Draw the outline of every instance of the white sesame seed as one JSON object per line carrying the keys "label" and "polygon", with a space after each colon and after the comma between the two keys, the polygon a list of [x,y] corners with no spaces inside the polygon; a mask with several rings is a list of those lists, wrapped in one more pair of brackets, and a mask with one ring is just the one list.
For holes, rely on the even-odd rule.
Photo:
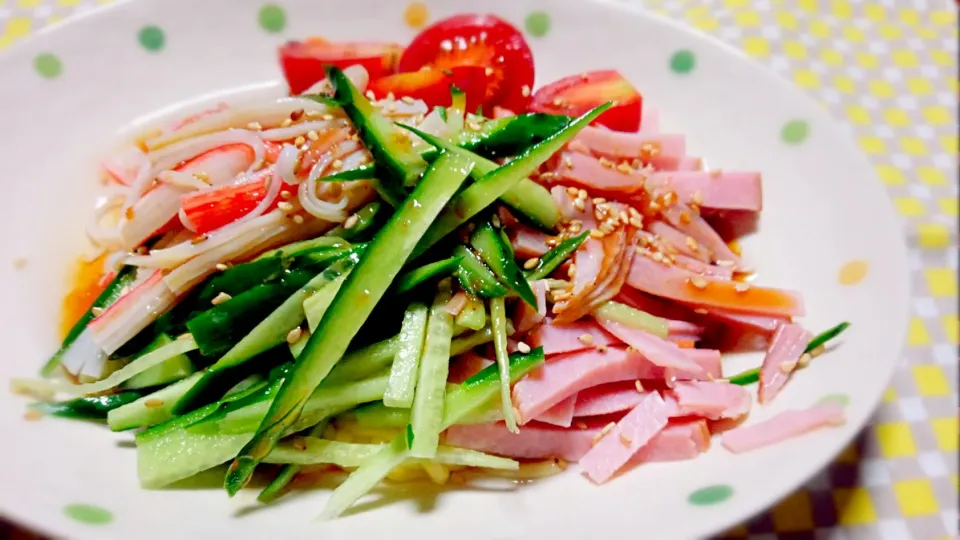
{"label": "white sesame seed", "polygon": [[792,372],[796,366],[798,362],[796,361],[784,361],[779,364],[779,368],[782,373],[788,374]]}
{"label": "white sesame seed", "polygon": [[718,260],[714,263],[718,266],[725,267],[730,267],[734,266],[734,262],[729,260]]}
{"label": "white sesame seed", "polygon": [[342,160],[338,159],[336,159],[332,162],[331,167],[332,169],[337,170],[341,168],[343,164]]}
{"label": "white sesame seed", "polygon": [[734,284],[734,290],[739,293],[743,293],[749,290],[750,288],[750,284],[738,282]]}
{"label": "white sesame seed", "polygon": [[322,118],[323,120],[328,121],[332,121],[334,118],[335,117],[331,114],[324,114]]}
{"label": "white sesame seed", "polygon": [[255,122],[250,122],[247,126],[248,129],[253,130],[262,130],[262,127],[260,123],[253,121]]}
{"label": "white sesame seed", "polygon": [[408,96],[403,96],[401,99],[402,102],[406,104],[412,104],[415,102],[414,99]]}
{"label": "white sesame seed", "polygon": [[630,225],[636,228],[640,229],[643,227],[643,223],[641,219],[637,217],[631,217],[629,220]]}
{"label": "white sesame seed", "polygon": [[804,353],[798,358],[797,365],[804,367],[808,365],[813,358],[810,353]]}
{"label": "white sesame seed", "polygon": [[96,317],[100,316],[104,311],[105,310],[101,307],[95,307],[91,308],[91,313]]}
{"label": "white sesame seed", "polygon": [[218,271],[224,271],[228,269],[230,267],[226,264],[222,263],[217,263],[215,267]]}
{"label": "white sesame seed", "polygon": [[286,213],[294,210],[294,205],[291,203],[286,201],[282,201],[277,204],[277,206],[281,211]]}
{"label": "white sesame seed", "polygon": [[573,198],[576,198],[578,194],[578,189],[574,187],[567,187],[566,191],[569,196]]}
{"label": "white sesame seed", "polygon": [[593,229],[590,231],[590,235],[592,238],[596,238],[598,239],[602,238],[607,235],[606,234],[602,229]]}
{"label": "white sesame seed", "polygon": [[364,95],[369,99],[372,100],[376,99],[374,94],[371,90],[367,90]]}
{"label": "white sesame seed", "polygon": [[148,408],[156,408],[161,406],[165,403],[163,400],[156,398],[147,399],[144,403],[144,406]]}
{"label": "white sesame seed", "polygon": [[293,219],[294,223],[299,225],[304,223],[304,217],[300,215],[294,215],[292,219]]}
{"label": "white sesame seed", "polygon": [[209,183],[210,179],[208,174],[204,172],[198,172],[193,174],[194,178],[206,183]]}
{"label": "white sesame seed", "polygon": [[521,341],[517,344],[517,348],[520,353],[526,354],[530,352],[531,350],[530,346],[526,344],[527,343]]}
{"label": "white sesame seed", "polygon": [[302,334],[302,329],[298,326],[290,331],[286,336],[286,340],[288,344],[293,344],[297,342],[300,338]]}
{"label": "white sesame seed", "polygon": [[824,353],[826,349],[824,345],[819,345],[819,346],[810,351],[809,353],[812,357],[816,357]]}
{"label": "white sesame seed", "polygon": [[525,269],[529,270],[534,268],[538,265],[540,261],[539,258],[532,258],[524,262],[523,267]]}
{"label": "white sesame seed", "polygon": [[224,292],[220,292],[211,300],[211,304],[215,305],[219,305],[231,299],[231,295]]}
{"label": "white sesame seed", "polygon": [[608,201],[604,198],[600,197],[592,198],[592,202],[596,205],[602,205]]}
{"label": "white sesame seed", "polygon": [[294,140],[294,144],[299,147],[300,146],[306,143],[306,138],[303,136],[299,136]]}
{"label": "white sesame seed", "polygon": [[696,253],[699,249],[699,245],[694,238],[688,235],[685,239],[685,243],[688,248]]}
{"label": "white sesame seed", "polygon": [[355,213],[346,219],[344,223],[344,229],[351,229],[357,225],[359,218]]}
{"label": "white sesame seed", "polygon": [[522,95],[524,97],[529,97],[531,93],[531,90],[529,85],[523,85],[521,89]]}
{"label": "white sesame seed", "polygon": [[689,279],[689,283],[693,286],[699,289],[705,289],[708,284],[707,280],[701,277],[697,276]]}
{"label": "white sesame seed", "polygon": [[15,269],[22,269],[26,267],[27,263],[28,262],[26,258],[18,257],[13,259],[12,264]]}
{"label": "white sesame seed", "polygon": [[289,199],[293,196],[291,192],[286,190],[282,190],[280,193],[280,197],[285,200]]}
{"label": "white sesame seed", "polygon": [[607,435],[616,427],[616,423],[611,422],[606,425],[602,429],[593,440],[593,444],[598,443],[601,439]]}
{"label": "white sesame seed", "polygon": [[627,435],[625,433],[621,432],[619,435],[620,442],[625,446],[629,447],[632,443],[632,439]]}
{"label": "white sesame seed", "polygon": [[553,105],[559,107],[559,106],[563,106],[564,104],[563,100],[559,98],[555,98],[552,102]]}
{"label": "white sesame seed", "polygon": [[586,345],[592,345],[594,341],[592,335],[588,333],[585,333],[580,335],[577,339],[582,343]]}
{"label": "white sesame seed", "polygon": [[294,121],[289,118],[285,118],[281,123],[281,127],[288,127],[292,125]]}
{"label": "white sesame seed", "polygon": [[694,312],[698,314],[707,314],[709,313],[708,310],[701,308],[698,308],[694,309]]}
{"label": "white sesame seed", "polygon": [[305,114],[308,118],[309,117],[313,118],[322,116],[324,114],[320,111],[312,110],[310,111],[306,111]]}
{"label": "white sesame seed", "polygon": [[498,228],[502,226],[501,220],[500,219],[497,215],[493,215],[491,219],[492,224],[493,226]]}

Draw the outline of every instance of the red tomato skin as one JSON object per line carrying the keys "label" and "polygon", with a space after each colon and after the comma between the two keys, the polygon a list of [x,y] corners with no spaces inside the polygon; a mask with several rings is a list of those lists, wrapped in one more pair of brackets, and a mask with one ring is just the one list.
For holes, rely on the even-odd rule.
{"label": "red tomato skin", "polygon": [[630,83],[616,70],[603,70],[582,73],[560,79],[538,90],[534,95],[528,109],[533,112],[578,116],[597,106],[611,100],[616,103],[593,122],[617,131],[634,132],[639,129],[642,119],[642,97]]}
{"label": "red tomato skin", "polygon": [[440,106],[447,107],[451,105],[451,95],[450,86],[453,85],[466,93],[467,112],[473,112],[482,104],[487,84],[487,78],[484,68],[476,66],[460,66],[443,70],[432,68],[423,69],[413,72],[396,74],[373,81],[367,87],[379,100],[391,93],[397,98],[407,97],[423,100],[429,107]]}
{"label": "red tomato skin", "polygon": [[399,65],[400,72],[415,71],[426,65],[444,68],[469,65],[490,68],[491,79],[483,106],[487,109],[497,105],[513,110],[524,110],[529,101],[530,91],[534,83],[535,72],[533,55],[521,32],[509,23],[493,15],[473,14],[462,14],[438,21],[425,29],[414,38],[401,57]]}
{"label": "red tomato skin", "polygon": [[327,43],[317,38],[310,38],[305,41],[292,41],[285,44],[279,49],[280,64],[290,89],[290,93],[295,95],[301,93],[317,82],[325,78],[324,66],[331,65],[343,69],[352,65],[361,65],[366,69],[371,80],[392,74],[396,71],[396,66],[403,49],[400,45],[385,43]]}

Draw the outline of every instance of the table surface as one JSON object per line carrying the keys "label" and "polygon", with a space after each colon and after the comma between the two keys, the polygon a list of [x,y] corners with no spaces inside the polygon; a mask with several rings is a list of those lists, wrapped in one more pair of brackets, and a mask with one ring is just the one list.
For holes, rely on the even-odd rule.
{"label": "table surface", "polygon": [[[774,508],[725,534],[727,538],[774,539],[798,538],[924,540],[958,538],[958,404],[957,219],[958,215],[957,154],[957,8],[948,0],[623,0],[637,2],[728,42],[808,91],[846,124],[872,162],[898,210],[908,244],[913,293],[908,340],[891,385],[868,428],[829,467]],[[40,28],[112,0],[0,0],[0,51]],[[0,538],[33,539],[35,535],[0,521]]]}

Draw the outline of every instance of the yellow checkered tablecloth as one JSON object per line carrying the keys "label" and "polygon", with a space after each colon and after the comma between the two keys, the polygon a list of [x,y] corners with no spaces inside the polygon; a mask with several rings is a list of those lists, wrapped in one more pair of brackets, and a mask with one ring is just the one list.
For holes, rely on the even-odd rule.
{"label": "yellow checkered tablecloth", "polygon": [[[871,424],[829,468],[773,509],[728,532],[731,538],[927,539],[958,538],[958,388],[957,235],[958,202],[957,63],[957,7],[949,0],[618,0],[640,3],[731,43],[810,92],[847,125],[873,163],[900,214],[910,248],[913,294],[908,342],[892,384]],[[45,25],[112,0],[0,0],[0,50]],[[13,537],[32,538],[30,534],[11,530]],[[0,537],[7,536],[1,522]]]}

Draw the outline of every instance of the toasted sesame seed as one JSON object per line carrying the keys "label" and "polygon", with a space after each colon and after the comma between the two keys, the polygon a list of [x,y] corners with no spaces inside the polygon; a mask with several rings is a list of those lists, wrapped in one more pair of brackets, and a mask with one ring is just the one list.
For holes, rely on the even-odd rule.
{"label": "toasted sesame seed", "polygon": [[682,211],[679,216],[679,221],[683,224],[687,224],[691,223],[691,217],[688,211]]}
{"label": "toasted sesame seed", "polygon": [[714,263],[718,266],[725,267],[730,267],[734,266],[734,262],[729,260],[718,260]]}
{"label": "toasted sesame seed", "polygon": [[28,409],[24,414],[24,419],[28,421],[37,421],[42,419],[43,415],[40,411],[33,409]]}
{"label": "toasted sesame seed", "polygon": [[358,224],[359,218],[355,213],[346,219],[344,223],[344,229],[351,229]]}
{"label": "toasted sesame seed", "polygon": [[592,198],[592,202],[600,208],[599,204],[600,205],[603,205],[608,201],[604,198],[600,197]]}
{"label": "toasted sesame seed", "polygon": [[688,280],[690,284],[696,288],[701,289],[705,289],[708,285],[707,280],[701,277],[697,276]]}
{"label": "toasted sesame seed", "polygon": [[629,224],[634,227],[640,229],[643,227],[643,222],[640,218],[636,217],[631,217],[629,220]]}
{"label": "toasted sesame seed", "polygon": [[161,406],[165,403],[162,399],[152,398],[148,399],[144,402],[144,406],[148,408],[156,408]]}
{"label": "toasted sesame seed", "polygon": [[703,200],[702,198],[702,194],[699,190],[695,190],[691,196],[691,203],[695,204],[696,205],[702,205]]}
{"label": "toasted sesame seed", "polygon": [[28,262],[26,258],[20,257],[18,257],[13,259],[12,264],[15,269],[22,269],[26,267],[27,263]]}
{"label": "toasted sesame seed", "polygon": [[577,268],[575,264],[570,264],[567,270],[567,274],[570,279],[571,277],[571,279],[575,277],[577,272]]}
{"label": "toasted sesame seed", "polygon": [[602,428],[602,429],[594,439],[594,445],[600,440],[607,435],[616,427],[616,423],[610,422]]}
{"label": "toasted sesame seed", "polygon": [[224,271],[228,269],[229,267],[227,264],[223,263],[217,263],[215,267],[218,271]]}
{"label": "toasted sesame seed", "polygon": [[585,204],[583,199],[574,199],[572,204],[575,210],[579,212],[581,212],[585,211]]}
{"label": "toasted sesame seed", "polygon": [[133,207],[127,207],[124,213],[125,218],[129,221],[129,220],[133,220],[135,216],[135,213]]}
{"label": "toasted sesame seed", "polygon": [[95,316],[93,317],[97,317],[99,316],[105,311],[104,308],[100,307],[92,307],[90,311]]}
{"label": "toasted sesame seed", "polygon": [[788,374],[792,372],[797,365],[799,361],[784,361],[779,364],[779,368],[782,373]]}
{"label": "toasted sesame seed", "polygon": [[253,130],[262,130],[262,126],[259,122],[253,121],[255,122],[250,122],[247,126],[248,129]]}
{"label": "toasted sesame seed", "polygon": [[293,211],[295,206],[291,203],[287,201],[282,201],[278,203],[277,202],[277,207],[283,212],[287,213]]}
{"label": "toasted sesame seed", "polygon": [[223,303],[231,299],[231,295],[224,292],[220,292],[211,300],[211,304],[218,305]]}
{"label": "toasted sesame seed", "polygon": [[641,381],[638,379],[639,380],[635,380],[635,387],[636,391],[640,393],[644,393],[645,391]]}
{"label": "toasted sesame seed", "polygon": [[824,353],[826,349],[825,345],[819,345],[819,346],[810,351],[809,353],[812,357],[816,357]]}
{"label": "toasted sesame seed", "polygon": [[288,127],[292,125],[294,123],[293,122],[290,118],[286,118],[280,123],[281,127]]}
{"label": "toasted sesame seed", "polygon": [[734,290],[739,293],[743,293],[748,291],[750,288],[750,284],[738,282],[734,284]]}
{"label": "toasted sesame seed", "polygon": [[705,309],[701,308],[698,308],[694,309],[694,312],[698,314],[708,314],[708,311]]}
{"label": "toasted sesame seed", "polygon": [[629,219],[630,219],[626,211],[625,210],[621,210],[618,214],[618,216],[619,220],[623,223],[629,223]]}
{"label": "toasted sesame seed", "polygon": [[804,353],[798,358],[797,364],[801,367],[805,367],[809,364],[813,357],[810,353]]}
{"label": "toasted sesame seed", "polygon": [[631,174],[635,171],[631,166],[623,161],[616,166],[616,170],[621,173],[626,174]]}
{"label": "toasted sesame seed", "polygon": [[324,113],[320,111],[312,110],[311,111],[307,111],[305,114],[307,117],[314,118],[322,116]]}
{"label": "toasted sesame seed", "polygon": [[517,344],[517,348],[520,353],[526,354],[530,352],[531,351],[531,347],[527,344],[526,343],[521,341]]}
{"label": "toasted sesame seed", "polygon": [[695,252],[699,251],[700,246],[695,239],[690,236],[686,236],[685,241],[685,245],[691,250]]}
{"label": "toasted sesame seed", "polygon": [[575,427],[576,427],[579,429],[586,429],[589,427],[588,426],[585,422],[579,421],[575,423]]}
{"label": "toasted sesame seed", "polygon": [[412,104],[415,102],[414,99],[409,96],[403,96],[400,101],[406,104]]}
{"label": "toasted sesame seed", "polygon": [[335,117],[331,114],[324,114],[322,118],[325,121],[332,121],[334,118]]}
{"label": "toasted sesame seed", "polygon": [[577,194],[577,198],[581,200],[586,201],[588,195],[585,189],[578,189]]}
{"label": "toasted sesame seed", "polygon": [[538,265],[540,261],[539,258],[531,258],[524,262],[523,267],[525,269],[529,270],[534,268]]}
{"label": "toasted sesame seed", "polygon": [[564,300],[569,299],[572,295],[571,291],[561,290],[556,290],[551,293],[555,302]]}
{"label": "toasted sesame seed", "polygon": [[286,190],[282,190],[280,193],[280,197],[285,200],[289,199],[293,196],[291,192]]}
{"label": "toasted sesame seed", "polygon": [[288,332],[286,336],[286,340],[288,344],[294,344],[299,340],[302,335],[302,328],[298,326]]}
{"label": "toasted sesame seed", "polygon": [[615,167],[615,163],[608,159],[604,157],[600,157],[598,161],[602,167],[609,169],[613,169]]}
{"label": "toasted sesame seed", "polygon": [[496,215],[493,215],[491,219],[492,225],[498,228],[502,226],[500,218]]}
{"label": "toasted sesame seed", "polygon": [[619,432],[619,439],[621,443],[625,446],[629,447],[632,443],[632,439],[627,435],[625,433],[621,432],[620,434]]}
{"label": "toasted sesame seed", "polygon": [[576,198],[578,194],[578,189],[574,187],[568,187],[567,186],[566,191],[569,196],[573,198]]}
{"label": "toasted sesame seed", "polygon": [[343,164],[342,160],[338,159],[336,159],[332,162],[331,167],[332,169],[337,170],[341,168]]}
{"label": "toasted sesame seed", "polygon": [[300,215],[294,215],[292,219],[293,219],[294,223],[299,225],[304,223],[304,217]]}
{"label": "toasted sesame seed", "polygon": [[364,95],[369,99],[372,100],[376,99],[374,94],[371,90],[367,90]]}
{"label": "toasted sesame seed", "polygon": [[193,177],[203,182],[208,183],[209,183],[210,179],[208,174],[204,172],[198,172],[193,174]]}
{"label": "toasted sesame seed", "polygon": [[601,229],[592,229],[590,232],[590,237],[599,239],[604,237],[607,234]]}
{"label": "toasted sesame seed", "polygon": [[592,345],[594,341],[593,337],[590,333],[585,333],[580,335],[577,339],[582,343],[586,345]]}
{"label": "toasted sesame seed", "polygon": [[207,239],[207,235],[200,235],[195,237],[191,238],[190,242],[195,245],[203,242]]}
{"label": "toasted sesame seed", "polygon": [[523,85],[521,89],[522,97],[526,97],[530,96],[531,92],[530,86],[528,85]]}
{"label": "toasted sesame seed", "polygon": [[564,157],[563,159],[563,163],[566,168],[571,169],[573,168],[573,163],[571,158],[569,157]]}
{"label": "toasted sesame seed", "polygon": [[545,240],[545,244],[550,247],[554,247],[558,244],[558,240],[554,237],[550,237]]}
{"label": "toasted sesame seed", "polygon": [[559,98],[555,98],[552,102],[552,105],[559,107],[564,105],[564,101],[563,100]]}
{"label": "toasted sesame seed", "polygon": [[599,344],[596,348],[598,352],[603,353],[605,353],[606,352],[608,348],[607,345],[603,344]]}
{"label": "toasted sesame seed", "polygon": [[306,133],[306,138],[312,141],[316,141],[319,139],[319,135],[316,131],[312,130],[311,130]]}
{"label": "toasted sesame seed", "polygon": [[306,140],[307,139],[303,136],[299,136],[294,140],[294,144],[299,147],[300,146],[305,144]]}
{"label": "toasted sesame seed", "polygon": [[386,100],[391,101],[395,101],[396,99],[396,97],[394,93],[392,92],[388,92],[386,98]]}

